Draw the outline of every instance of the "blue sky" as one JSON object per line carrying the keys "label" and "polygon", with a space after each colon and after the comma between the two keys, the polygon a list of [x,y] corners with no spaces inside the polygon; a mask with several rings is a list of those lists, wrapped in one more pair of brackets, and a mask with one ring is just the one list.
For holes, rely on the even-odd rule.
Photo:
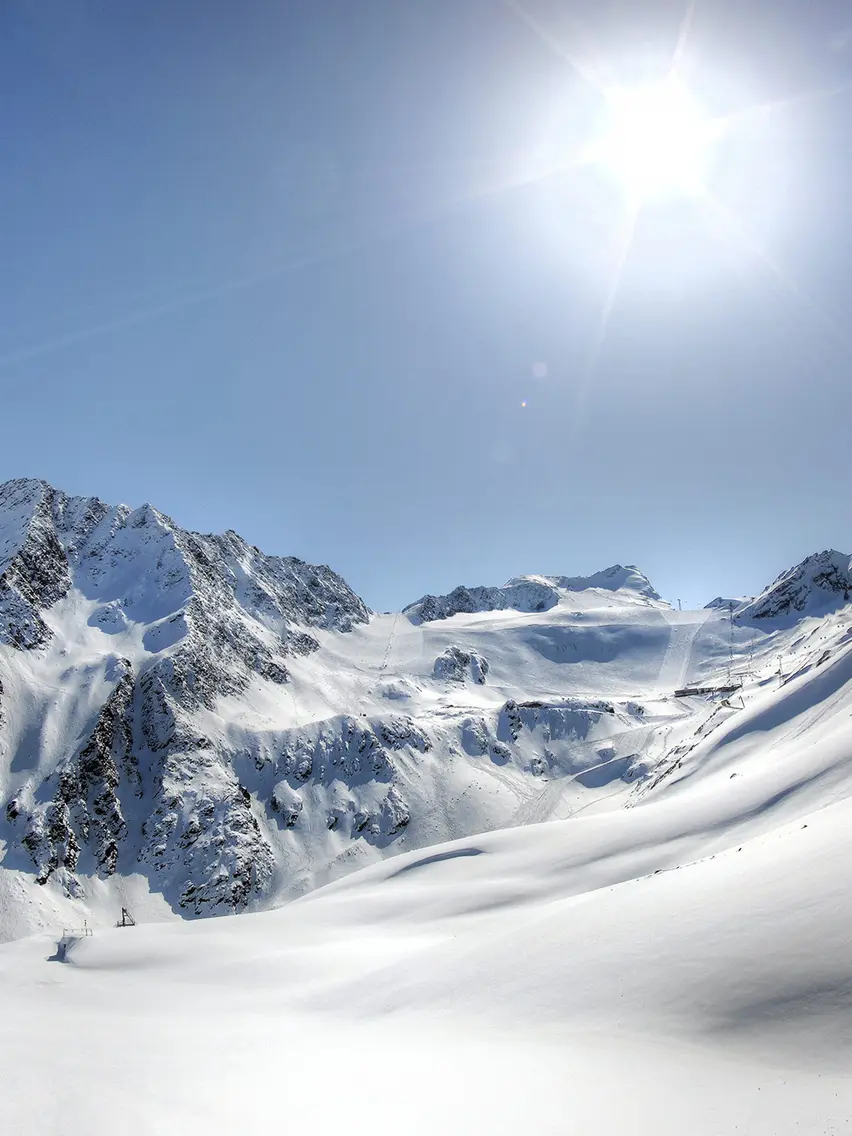
{"label": "blue sky", "polygon": [[851,291],[852,4],[698,2],[686,56],[690,84],[714,115],[782,100],[772,111],[742,117],[719,145],[710,189],[736,224],[721,226],[692,202],[668,201],[642,213],[595,367],[589,365],[623,230],[618,192],[595,171],[565,161],[595,113],[595,96],[564,57],[597,50],[625,80],[663,68],[677,41],[683,3],[525,1],[543,36],[501,0],[250,0],[9,0],[0,7],[0,388],[3,429],[0,477],[42,476],[69,492],[158,506],[189,528],[238,531],[265,550],[331,564],[379,611],[464,583],[498,583],[519,572],[586,573],[616,561],[637,563],[668,598],[701,604],[715,594],[752,592],[804,555],[828,545],[852,550],[852,332],[844,329]]}

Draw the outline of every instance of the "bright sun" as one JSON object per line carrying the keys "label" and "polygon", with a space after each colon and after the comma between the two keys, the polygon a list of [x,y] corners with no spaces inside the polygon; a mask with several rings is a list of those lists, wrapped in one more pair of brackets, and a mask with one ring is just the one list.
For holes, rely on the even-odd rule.
{"label": "bright sun", "polygon": [[636,204],[699,193],[708,175],[715,142],[719,134],[718,123],[709,117],[687,91],[672,78],[651,85],[606,91],[606,118],[599,139],[592,149],[591,161],[605,170],[618,182],[625,194]]}

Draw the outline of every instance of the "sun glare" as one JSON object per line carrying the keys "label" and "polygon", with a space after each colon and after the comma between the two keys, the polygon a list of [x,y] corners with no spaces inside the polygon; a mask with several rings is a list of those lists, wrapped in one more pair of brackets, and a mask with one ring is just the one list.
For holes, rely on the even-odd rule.
{"label": "sun glare", "polygon": [[606,92],[606,114],[600,137],[592,151],[591,160],[614,178],[628,197],[638,203],[700,193],[708,175],[715,142],[718,136],[718,125],[677,81],[670,79],[656,84],[633,88],[617,89]]}

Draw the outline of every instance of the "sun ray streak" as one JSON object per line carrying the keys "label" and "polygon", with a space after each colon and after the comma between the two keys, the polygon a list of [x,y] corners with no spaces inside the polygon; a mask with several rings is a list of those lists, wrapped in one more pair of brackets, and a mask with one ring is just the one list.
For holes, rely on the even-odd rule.
{"label": "sun ray streak", "polygon": [[671,71],[673,75],[677,73],[685,56],[697,9],[697,0],[687,0],[685,11],[681,23],[677,42],[672,60]]}
{"label": "sun ray streak", "polygon": [[0,356],[0,369],[11,367],[45,355],[156,321],[195,307],[270,284],[290,274],[355,253],[415,231],[472,204],[540,182],[579,163],[580,159],[551,166],[524,163],[526,168],[508,177],[489,180],[486,184],[468,189],[385,228],[305,255],[280,260],[255,273],[233,278],[207,288],[185,293],[162,303],[135,310],[121,316],[72,330],[65,334],[15,349]]}
{"label": "sun ray streak", "polygon": [[718,122],[725,128],[750,118],[776,111],[783,110],[812,101],[832,98],[852,91],[852,78],[826,87],[794,94],[781,99],[773,100],[749,106],[720,118]]}
{"label": "sun ray streak", "polygon": [[[592,63],[586,63],[572,53],[518,0],[504,0],[505,6],[515,13],[538,37],[542,41],[559,55],[584,82],[600,94],[605,94],[605,84],[602,76],[606,71],[602,60],[598,59],[596,66]],[[594,53],[587,48],[590,54]]]}
{"label": "sun ray streak", "polygon": [[595,330],[586,365],[583,370],[574,412],[572,437],[576,439],[582,426],[589,395],[596,375],[605,344],[607,334],[634,241],[640,208],[634,204],[624,213],[624,230],[618,245],[615,260],[599,318]]}
{"label": "sun ray streak", "polygon": [[836,342],[847,350],[852,350],[852,339],[843,328],[778,262],[739,219],[711,193],[706,190],[701,199],[711,216],[733,240],[755,257],[768,271],[783,293],[800,304],[816,323],[832,336]]}
{"label": "sun ray streak", "polygon": [[0,368],[6,368],[72,346],[161,319],[180,311],[259,286],[323,259],[322,254],[314,256],[306,256],[279,264],[269,269],[250,276],[240,277],[210,288],[191,293],[187,293],[160,304],[130,312],[125,315],[71,331],[65,334],[11,351],[0,357]]}

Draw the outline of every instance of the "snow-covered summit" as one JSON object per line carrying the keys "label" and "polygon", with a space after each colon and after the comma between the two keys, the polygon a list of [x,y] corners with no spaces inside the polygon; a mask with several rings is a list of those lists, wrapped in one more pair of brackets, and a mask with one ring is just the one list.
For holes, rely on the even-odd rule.
{"label": "snow-covered summit", "polygon": [[648,578],[634,565],[624,565],[617,564],[587,576],[522,576],[509,581],[511,585],[527,580],[545,583],[558,589],[575,592],[597,589],[613,592],[619,591],[632,592],[651,600],[660,600],[661,596],[654,588]]}
{"label": "snow-covered summit", "polygon": [[753,600],[740,608],[737,613],[740,618],[755,619],[770,619],[785,616],[821,615],[847,603],[852,597],[852,556],[834,550],[826,550],[807,557],[804,561],[780,574],[775,581]]}
{"label": "snow-covered summit", "polygon": [[145,862],[176,888],[176,901],[199,911],[206,904],[239,904],[272,873],[273,859],[251,810],[250,797],[236,775],[231,755],[216,754],[209,717],[225,698],[239,699],[251,684],[277,688],[288,682],[290,660],[318,650],[317,632],[347,632],[369,621],[368,608],[334,571],[293,558],[266,556],[234,533],[203,535],[186,531],[152,506],[111,506],[96,498],[70,497],[41,480],[15,480],[0,486],[0,776],[11,847],[25,851],[39,884],[54,878],[73,896],[81,871],[107,876]]}
{"label": "snow-covered summit", "polygon": [[[286,652],[296,627],[348,630],[369,617],[367,608],[342,579],[326,567],[309,565],[297,559],[266,556],[232,532],[210,537],[182,530],[167,516],[148,504],[134,510],[124,505],[110,506],[97,498],[70,497],[42,481],[26,479],[0,484],[0,640],[22,648],[39,646],[52,635],[41,614],[74,588],[102,605],[92,618],[116,628],[179,618],[204,630],[212,619],[233,648],[241,637],[247,649],[272,656]],[[310,645],[306,636],[296,636],[300,650]]]}
{"label": "snow-covered summit", "polygon": [[404,609],[405,614],[414,622],[424,623],[449,618],[457,614],[509,610],[529,613],[547,611],[560,603],[560,593],[590,591],[598,588],[608,592],[624,592],[625,596],[657,601],[661,598],[649,581],[635,566],[615,565],[587,577],[550,576],[533,574],[514,577],[501,587],[478,586],[474,587],[459,586],[447,595],[427,595]]}
{"label": "snow-covered summit", "polygon": [[736,597],[717,596],[705,605],[705,610],[718,610],[735,611],[740,608],[746,603],[750,603],[753,597],[748,596]]}

